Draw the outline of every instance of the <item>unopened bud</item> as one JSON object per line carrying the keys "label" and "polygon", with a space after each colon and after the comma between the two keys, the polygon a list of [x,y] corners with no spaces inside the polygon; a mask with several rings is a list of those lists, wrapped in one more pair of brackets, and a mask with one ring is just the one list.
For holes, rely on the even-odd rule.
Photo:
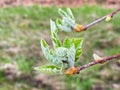
{"label": "unopened bud", "polygon": [[77,24],[74,30],[74,31],[79,32],[86,30],[85,29],[83,25]]}
{"label": "unopened bud", "polygon": [[66,71],[65,72],[66,75],[72,75],[78,72],[78,69],[75,67],[73,67],[71,68]]}
{"label": "unopened bud", "polygon": [[109,15],[108,15],[105,20],[107,22],[111,21],[112,17]]}

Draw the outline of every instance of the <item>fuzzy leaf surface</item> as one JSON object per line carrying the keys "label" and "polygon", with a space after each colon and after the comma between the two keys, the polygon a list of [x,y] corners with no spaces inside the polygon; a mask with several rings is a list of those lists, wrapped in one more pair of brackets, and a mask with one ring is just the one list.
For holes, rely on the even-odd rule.
{"label": "fuzzy leaf surface", "polygon": [[35,67],[35,70],[37,70],[41,72],[41,73],[48,74],[61,74],[60,68],[57,67],[53,65],[43,65],[45,66],[41,66]]}

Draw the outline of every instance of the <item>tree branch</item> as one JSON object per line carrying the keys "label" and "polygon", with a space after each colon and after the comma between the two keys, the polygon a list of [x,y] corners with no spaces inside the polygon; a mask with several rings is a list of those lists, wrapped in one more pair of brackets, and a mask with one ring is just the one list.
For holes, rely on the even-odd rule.
{"label": "tree branch", "polygon": [[[106,19],[108,16],[112,18],[113,16],[114,18],[114,15],[118,13],[120,10],[120,8],[118,8],[118,9],[107,15],[92,22],[90,24],[84,25],[83,31],[87,30],[89,27],[93,26],[98,23]],[[81,31],[81,30],[80,29],[80,31]]]}
{"label": "tree branch", "polygon": [[90,67],[94,65],[101,64],[102,64],[108,61],[112,60],[116,58],[120,58],[120,54],[115,55],[104,58],[100,59],[95,61],[94,59],[94,61],[89,63],[82,66],[77,67],[73,67],[67,70],[67,71],[64,73],[68,75],[79,74],[80,71]]}
{"label": "tree branch", "polygon": [[82,70],[94,65],[98,64],[102,64],[108,61],[112,60],[116,58],[120,58],[120,54],[118,54],[116,55],[110,56],[96,61],[91,62],[82,66],[78,67],[76,68],[78,68],[78,72],[80,72]]}

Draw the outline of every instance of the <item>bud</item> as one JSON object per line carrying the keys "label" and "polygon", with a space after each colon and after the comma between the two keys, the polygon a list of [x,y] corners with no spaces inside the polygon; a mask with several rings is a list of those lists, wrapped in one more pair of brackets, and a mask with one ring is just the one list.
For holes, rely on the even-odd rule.
{"label": "bud", "polygon": [[[96,54],[93,54],[93,59],[94,57],[95,61],[102,61],[100,60],[104,58],[102,58]],[[105,62],[100,62],[100,64],[103,64]]]}
{"label": "bud", "polygon": [[112,18],[111,15],[108,15],[105,20],[107,22],[111,21]]}
{"label": "bud", "polygon": [[103,59],[101,57],[94,53],[93,56],[93,57],[95,60],[95,61]]}
{"label": "bud", "polygon": [[76,23],[73,15],[71,10],[69,9],[71,8],[67,8],[67,10],[65,11],[61,9],[58,10],[60,11],[58,11],[62,18],[63,19],[58,19],[56,20],[56,24],[58,28],[59,29],[66,32],[72,32],[70,31],[74,30],[75,26],[76,28]]}
{"label": "bud", "polygon": [[80,32],[86,29],[85,28],[83,25],[77,24],[75,29],[73,30],[77,32]]}
{"label": "bud", "polygon": [[66,75],[72,75],[78,73],[78,69],[75,67],[73,67],[71,68],[66,71],[65,72]]}

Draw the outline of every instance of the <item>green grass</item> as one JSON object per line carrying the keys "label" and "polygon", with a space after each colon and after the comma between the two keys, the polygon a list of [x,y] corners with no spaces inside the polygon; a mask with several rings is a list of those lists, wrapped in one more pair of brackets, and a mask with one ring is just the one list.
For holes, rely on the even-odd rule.
{"label": "green grass", "polygon": [[[19,83],[14,84],[12,83],[2,83],[0,86],[0,90],[33,90],[32,87],[25,84]],[[36,90],[43,90],[41,89],[33,88]]]}
{"label": "green grass", "polygon": [[67,89],[70,90],[91,90],[92,88],[91,87],[94,82],[89,78],[83,78],[80,76],[69,76],[65,78],[65,82],[67,82],[66,85]]}
{"label": "green grass", "polygon": [[30,60],[26,60],[26,58],[24,57],[20,57],[16,60],[19,70],[24,73],[30,73],[33,69],[33,64],[34,64],[33,60],[28,59]]}
{"label": "green grass", "polygon": [[[12,62],[16,61],[18,65],[20,71],[24,73],[30,73],[33,69],[34,66],[40,64],[40,65],[44,62],[46,62],[45,58],[44,58],[40,48],[40,44],[39,43],[41,38],[45,38],[49,44],[51,44],[50,37],[50,33],[49,20],[51,19],[55,20],[59,16],[57,10],[59,9],[56,7],[42,7],[35,5],[37,6],[24,7],[20,6],[16,7],[4,8],[0,8],[0,62],[4,63]],[[92,27],[85,32],[81,33],[72,32],[70,33],[59,32],[60,39],[62,39],[63,40],[66,36],[71,37],[83,37],[84,39],[83,50],[84,52],[77,65],[81,65],[89,62],[93,59],[92,55],[96,50],[99,51],[105,55],[103,56],[108,56],[113,54],[120,53],[120,45],[112,44],[114,40],[118,38],[120,35],[119,31],[120,29],[120,13],[118,13],[113,19],[112,21],[107,23],[108,22],[103,21],[100,23]],[[85,7],[73,8],[72,9],[72,10],[77,22],[84,25],[87,24],[96,19],[106,15],[113,11],[115,9],[110,9],[104,8],[100,6],[83,6]],[[67,88],[72,88],[76,90],[90,90],[93,83],[92,79],[95,79],[96,79],[99,72],[100,67],[98,66],[94,66],[96,67],[92,67],[88,70],[83,71],[80,76],[70,77],[66,79]],[[16,52],[12,51],[10,51],[10,48],[15,48],[19,51]],[[3,76],[2,72],[0,70],[0,78],[4,77]],[[3,90],[8,90],[7,87],[4,89],[0,89]],[[82,75],[86,77],[83,79]],[[70,86],[74,83],[73,87]],[[93,78],[91,79],[87,78],[88,77]],[[22,90],[24,89],[19,89]]]}
{"label": "green grass", "polygon": [[112,55],[120,53],[120,47],[118,46],[111,48],[106,48],[104,51],[105,54],[108,55]]}

